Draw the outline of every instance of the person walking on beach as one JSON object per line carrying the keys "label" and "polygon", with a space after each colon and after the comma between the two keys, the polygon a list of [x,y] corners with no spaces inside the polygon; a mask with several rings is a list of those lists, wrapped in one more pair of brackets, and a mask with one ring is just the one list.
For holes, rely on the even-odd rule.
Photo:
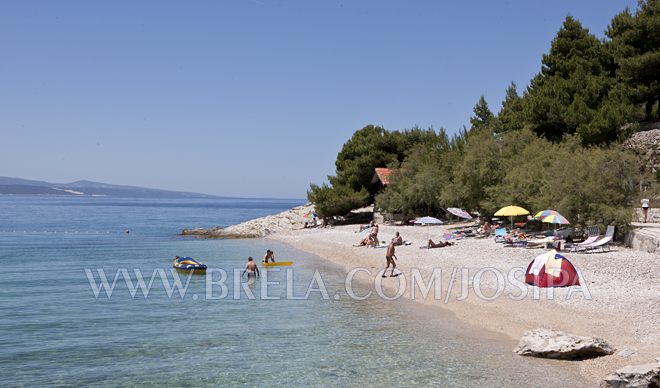
{"label": "person walking on beach", "polygon": [[274,253],[272,250],[268,249],[263,259],[263,263],[267,263],[269,262],[269,258],[273,263],[275,262]]}
{"label": "person walking on beach", "polygon": [[388,246],[386,254],[386,261],[387,265],[383,273],[382,277],[387,277],[386,274],[387,269],[389,268],[391,263],[392,268],[390,277],[394,277],[394,270],[396,267],[395,259],[398,260],[398,259],[395,254],[395,247],[394,243],[390,243]]}
{"label": "person walking on beach", "polygon": [[649,206],[649,199],[645,198],[641,200],[642,206],[642,210],[644,217],[644,223],[648,222],[647,221],[648,212]]}
{"label": "person walking on beach", "polygon": [[254,262],[252,257],[248,257],[248,260],[245,268],[241,276],[243,276],[247,273],[248,280],[249,279],[256,278],[260,276],[258,267],[255,262]]}

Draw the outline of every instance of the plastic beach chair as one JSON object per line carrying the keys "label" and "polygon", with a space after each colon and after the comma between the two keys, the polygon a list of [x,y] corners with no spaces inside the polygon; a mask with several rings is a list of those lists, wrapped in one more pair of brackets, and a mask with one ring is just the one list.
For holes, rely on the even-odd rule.
{"label": "plastic beach chair", "polygon": [[605,237],[607,237],[609,236],[613,238],[615,233],[615,226],[613,225],[609,225],[607,228],[605,235]]}
{"label": "plastic beach chair", "polygon": [[495,242],[504,242],[505,240],[504,236],[506,235],[506,228],[499,228],[495,230]]}
{"label": "plastic beach chair", "polygon": [[595,249],[600,248],[604,253],[606,247],[609,252],[610,249],[609,244],[612,240],[614,236],[606,236],[601,239],[590,244],[581,247],[576,250],[576,252],[584,251],[587,252],[593,252]]}
{"label": "plastic beach chair", "polygon": [[578,248],[583,248],[595,242],[599,239],[599,235],[590,235],[585,241],[578,243],[573,244],[572,248],[571,249],[572,252],[577,252]]}

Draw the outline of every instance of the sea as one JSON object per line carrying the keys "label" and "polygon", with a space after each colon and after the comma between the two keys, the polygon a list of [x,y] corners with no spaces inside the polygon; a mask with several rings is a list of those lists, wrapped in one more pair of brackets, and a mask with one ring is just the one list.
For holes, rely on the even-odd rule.
{"label": "sea", "polygon": [[[404,299],[386,300],[374,294],[363,300],[349,297],[345,286],[346,270],[315,256],[271,240],[210,240],[178,236],[182,228],[224,226],[271,214],[302,204],[303,200],[257,199],[137,199],[101,197],[29,196],[0,195],[0,386],[307,386],[440,386],[444,387],[507,386],[557,387],[583,383],[574,364],[515,356],[512,352],[515,342],[466,325],[441,308],[420,305]],[[260,261],[267,249],[272,249],[279,261],[294,261],[293,266],[261,270],[262,278],[256,281],[240,276],[249,255]],[[195,258],[208,266],[206,275],[182,275],[171,268],[176,255]],[[367,296],[370,285],[357,282],[353,293]]]}

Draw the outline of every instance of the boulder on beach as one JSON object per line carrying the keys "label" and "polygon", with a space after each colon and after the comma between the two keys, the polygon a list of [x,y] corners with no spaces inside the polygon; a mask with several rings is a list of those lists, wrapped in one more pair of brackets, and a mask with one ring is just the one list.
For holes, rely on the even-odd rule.
{"label": "boulder on beach", "polygon": [[660,363],[649,363],[651,364],[635,365],[629,365],[619,369],[609,376],[601,383],[601,387],[624,388],[632,387],[637,388],[643,388],[660,387]]}
{"label": "boulder on beach", "polygon": [[569,360],[591,358],[600,356],[613,354],[615,349],[604,340],[600,338],[579,336],[559,331],[540,328],[524,332],[518,345],[513,351],[519,355],[526,356]]}

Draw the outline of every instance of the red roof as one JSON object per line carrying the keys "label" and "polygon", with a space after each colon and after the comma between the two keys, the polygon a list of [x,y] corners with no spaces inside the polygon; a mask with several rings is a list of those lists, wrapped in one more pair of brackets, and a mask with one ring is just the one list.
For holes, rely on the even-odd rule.
{"label": "red roof", "polygon": [[378,179],[383,185],[387,185],[390,184],[389,176],[392,174],[393,170],[392,170],[388,168],[375,168],[375,174],[372,180],[375,183]]}

